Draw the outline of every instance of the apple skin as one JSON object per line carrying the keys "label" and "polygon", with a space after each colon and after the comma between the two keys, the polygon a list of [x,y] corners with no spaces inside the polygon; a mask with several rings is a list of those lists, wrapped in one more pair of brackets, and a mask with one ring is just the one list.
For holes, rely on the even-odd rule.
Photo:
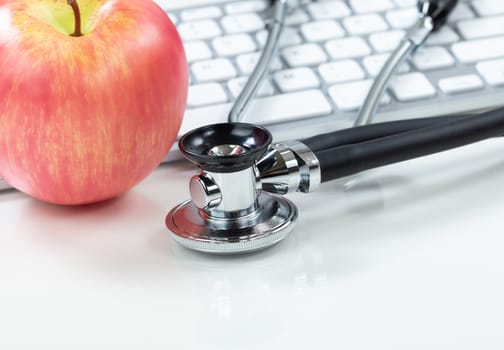
{"label": "apple skin", "polygon": [[69,205],[92,203],[115,197],[133,187],[157,167],[176,139],[186,105],[188,82],[187,64],[181,40],[175,28],[164,11],[151,0],[78,0],[82,15],[83,37],[70,36],[76,19],[66,0],[0,0],[0,174],[11,186],[36,198],[51,203]]}

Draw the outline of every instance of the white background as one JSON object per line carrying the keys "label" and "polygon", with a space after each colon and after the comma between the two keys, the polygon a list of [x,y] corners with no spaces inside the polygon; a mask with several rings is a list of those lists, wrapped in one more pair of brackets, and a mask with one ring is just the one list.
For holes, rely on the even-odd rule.
{"label": "white background", "polygon": [[0,349],[299,349],[504,349],[504,228],[504,142],[492,140],[458,150],[367,172],[356,177],[348,184],[341,180],[324,184],[319,193],[289,195],[299,205],[300,215],[296,231],[284,241],[271,249],[251,255],[228,257],[214,257],[187,251],[172,241],[164,225],[164,218],[169,209],[188,197],[187,182],[195,170],[185,162],[163,166],[121,198],[87,207],[69,208],[47,205],[16,192],[0,193]]}

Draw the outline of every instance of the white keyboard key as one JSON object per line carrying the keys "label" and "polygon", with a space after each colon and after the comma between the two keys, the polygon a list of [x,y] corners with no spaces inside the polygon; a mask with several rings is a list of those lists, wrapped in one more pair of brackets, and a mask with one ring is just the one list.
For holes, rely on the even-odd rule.
{"label": "white keyboard key", "polygon": [[316,21],[308,23],[302,25],[300,29],[302,34],[307,41],[312,42],[326,41],[326,40],[343,37],[345,33],[341,26],[333,20],[325,20],[321,21]]}
{"label": "white keyboard key", "polygon": [[250,12],[257,12],[262,11],[268,8],[268,3],[263,0],[255,0],[253,1],[242,1],[236,2],[226,5],[225,9],[228,14],[234,14]]}
{"label": "white keyboard key", "polygon": [[388,52],[393,50],[400,45],[399,44],[404,37],[406,33],[402,30],[394,30],[390,31],[377,33],[370,35],[369,40],[375,51],[380,52]]}
{"label": "white keyboard key", "polygon": [[220,8],[215,6],[209,6],[207,7],[195,8],[182,11],[181,16],[182,20],[187,21],[207,19],[216,18],[221,17],[223,14]]}
{"label": "white keyboard key", "polygon": [[415,52],[411,59],[411,60],[415,67],[419,70],[428,70],[444,68],[452,66],[455,64],[455,60],[448,51],[448,50],[442,47],[436,46],[430,47],[422,47]]}
{"label": "white keyboard key", "polygon": [[351,15],[351,11],[345,3],[341,1],[330,1],[326,2],[311,3],[307,6],[308,10],[314,19],[318,20],[323,19],[327,19],[342,18]]}
{"label": "white keyboard key", "polygon": [[365,15],[361,15],[348,17],[343,20],[343,24],[346,29],[350,34],[357,35],[369,34],[370,33],[387,30],[388,26],[381,16],[374,14],[369,14]]}
{"label": "white keyboard key", "polygon": [[179,135],[183,135],[191,130],[204,125],[226,122],[229,112],[231,108],[231,103],[226,103],[224,104],[219,104],[198,108],[187,108],[184,114],[181,127],[179,131]]}
{"label": "white keyboard key", "polygon": [[296,9],[291,12],[288,11],[285,18],[285,25],[290,26],[299,25],[310,21],[309,17],[305,11],[301,9]]}
{"label": "white keyboard key", "polygon": [[[329,94],[338,108],[343,111],[352,111],[361,108],[372,85],[373,80],[365,80],[363,81],[359,81],[331,86],[329,89]],[[385,94],[380,104],[385,104],[390,102],[390,96]]]}
{"label": "white keyboard key", "polygon": [[418,11],[415,6],[414,7],[406,8],[397,10],[393,10],[386,13],[386,18],[391,27],[397,29],[405,29],[409,28],[417,21],[418,17]]}
{"label": "white keyboard key", "polygon": [[303,44],[305,45],[294,46],[286,48],[282,50],[282,56],[287,62],[290,67],[297,67],[302,66],[319,64],[327,61],[327,56],[322,49],[318,45],[314,44]]}
{"label": "white keyboard key", "polygon": [[[248,75],[252,73],[260,57],[260,53],[252,53],[248,54],[239,55],[236,59],[237,64],[240,70],[244,75]],[[283,69],[283,65],[278,56],[274,56],[271,63],[269,67],[270,71],[275,71]]]}
{"label": "white keyboard key", "polygon": [[234,56],[240,54],[256,51],[257,46],[250,36],[247,34],[237,34],[233,35],[224,36],[213,39],[212,45],[218,56]]}
{"label": "white keyboard key", "polygon": [[188,92],[188,98],[187,103],[188,107],[195,107],[207,105],[212,104],[223,103],[228,101],[227,96],[225,92],[221,86],[217,83],[209,83],[205,84],[200,84],[190,86]]}
{"label": "white keyboard key", "polygon": [[[297,30],[289,27],[284,27],[279,39],[278,46],[280,48],[288,46],[298,45],[302,43],[302,39]],[[268,35],[266,30],[262,30],[257,33],[256,38],[259,43],[261,47],[265,45],[267,39],[267,35]]]}
{"label": "white keyboard key", "polygon": [[306,90],[304,91],[288,93],[269,97],[259,98],[252,103],[248,112],[245,117],[244,121],[262,124],[269,124],[276,123],[288,120],[304,119],[312,117],[331,114],[332,109],[327,99],[321,91],[317,90]]}
{"label": "white keyboard key", "polygon": [[312,88],[316,88],[320,86],[320,81],[310,68],[303,67],[301,68],[297,68],[279,71],[274,74],[273,78],[279,89],[283,92],[290,92]]}
{"label": "white keyboard key", "polygon": [[476,66],[477,71],[481,74],[487,83],[493,86],[499,86],[504,84],[504,59],[499,59],[497,60],[487,61],[478,63]]}
{"label": "white keyboard key", "polygon": [[488,59],[498,58],[504,56],[504,36],[461,42],[456,43],[452,45],[451,50],[458,60],[464,63],[472,63]]}
{"label": "white keyboard key", "polygon": [[[324,94],[318,90],[307,90],[266,97],[256,98],[249,108],[243,119],[244,122],[263,124],[271,124],[278,123],[289,120],[303,119],[320,116],[327,115],[332,112],[332,108]],[[198,127],[205,125],[225,122],[231,108],[231,103],[226,103],[201,108],[187,109],[184,115],[179,133],[180,136]]]}
{"label": "white keyboard key", "polygon": [[339,83],[356,80],[363,80],[365,77],[365,73],[356,61],[352,60],[341,60],[341,61],[326,63],[319,66],[318,70],[320,75],[324,80],[328,84],[332,84]]}
{"label": "white keyboard key", "polygon": [[395,4],[399,7],[411,7],[416,6],[417,2],[417,0],[394,0]]}
{"label": "white keyboard key", "polygon": [[[248,54],[244,54],[237,57],[236,61],[241,72],[245,75],[250,75],[254,69],[260,57],[260,53],[252,53]],[[274,56],[270,65],[270,71],[276,71],[282,69],[283,65],[278,56]]]}
{"label": "white keyboard key", "polygon": [[181,36],[184,41],[197,40],[207,39],[217,37],[223,33],[215,21],[207,19],[209,20],[192,21],[180,24],[177,28]]}
{"label": "white keyboard key", "polygon": [[[235,78],[230,80],[227,84],[228,88],[235,99],[237,98],[243,89],[248,80],[248,77],[241,77]],[[269,96],[274,94],[274,88],[269,80],[265,79],[260,85],[257,91],[257,96]]]}
{"label": "white keyboard key", "polygon": [[427,39],[425,44],[426,46],[441,45],[451,44],[456,42],[460,39],[458,35],[454,30],[447,26],[443,26],[443,27],[438,30],[438,31],[431,34]]}
{"label": "white keyboard key", "polygon": [[[154,0],[158,5],[166,11],[176,10],[183,9],[188,7],[188,0]],[[223,3],[230,1],[228,0],[190,0],[191,7],[203,6],[207,5]]]}
{"label": "white keyboard key", "polygon": [[189,41],[184,43],[184,47],[186,55],[187,61],[190,63],[200,60],[204,60],[212,58],[212,54],[208,46],[205,42],[201,41]]}
{"label": "white keyboard key", "polygon": [[204,82],[226,80],[235,77],[237,74],[236,70],[229,60],[222,58],[217,59],[197,62],[191,65],[191,70],[195,78],[200,82]]}
{"label": "white keyboard key", "polygon": [[353,8],[354,12],[359,13],[380,12],[388,10],[394,7],[394,5],[391,0],[351,0],[349,5]]}
{"label": "white keyboard key", "polygon": [[462,35],[466,39],[475,39],[504,34],[504,16],[496,16],[494,17],[480,18],[476,19],[459,21],[457,25],[458,30]]}
{"label": "white keyboard key", "polygon": [[394,95],[399,101],[404,102],[432,97],[436,95],[436,89],[425,76],[424,74],[416,72],[396,76],[391,82],[390,89]]}
{"label": "white keyboard key", "polygon": [[474,18],[475,16],[473,12],[470,8],[468,4],[465,4],[461,2],[459,2],[448,17],[448,21],[449,23],[453,23],[457,22],[461,20],[470,19]]}
{"label": "white keyboard key", "polygon": [[477,12],[480,16],[490,16],[504,13],[504,1],[500,0],[477,0],[479,1],[474,1],[473,0],[472,5]]}
{"label": "white keyboard key", "polygon": [[[324,94],[318,90],[308,90],[260,98],[256,98],[245,115],[243,121],[247,122],[265,124],[273,124],[289,120],[304,119],[312,117],[327,115],[332,112],[331,106]],[[200,108],[186,110],[179,135],[182,135],[187,132],[198,127],[209,124],[225,122],[231,108],[231,103],[226,103]]]}
{"label": "white keyboard key", "polygon": [[475,74],[469,74],[467,75],[457,76],[446,78],[439,80],[438,85],[442,92],[446,94],[454,94],[459,93],[476,90],[483,88],[484,86],[483,82],[480,77]]}
{"label": "white keyboard key", "polygon": [[[378,55],[373,55],[365,57],[362,62],[366,70],[371,77],[376,77],[386,62],[390,55],[388,54],[376,54]],[[398,73],[404,73],[409,72],[410,68],[406,62],[398,68]]]}
{"label": "white keyboard key", "polygon": [[264,28],[265,25],[262,19],[255,13],[248,13],[246,14],[241,14],[222,17],[221,23],[225,31],[230,34],[244,33],[249,32],[253,32]]}
{"label": "white keyboard key", "polygon": [[326,49],[332,59],[356,58],[366,56],[371,53],[371,49],[364,40],[360,37],[349,37],[344,39],[334,40],[328,41],[325,46]]}

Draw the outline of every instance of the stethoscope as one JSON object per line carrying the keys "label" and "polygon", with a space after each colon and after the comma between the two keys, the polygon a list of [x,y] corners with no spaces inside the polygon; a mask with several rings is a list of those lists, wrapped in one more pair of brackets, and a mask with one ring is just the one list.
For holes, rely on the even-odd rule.
{"label": "stethoscope", "polygon": [[457,0],[418,0],[419,17],[397,49],[392,53],[372,86],[360,111],[355,127],[312,137],[299,141],[289,141],[272,144],[272,135],[265,127],[239,122],[267,70],[281,33],[287,6],[287,0],[273,1],[271,22],[265,47],[253,73],[231,109],[228,122],[200,127],[180,137],[179,147],[183,155],[200,168],[200,174],[192,177],[189,186],[191,199],[173,208],[166,217],[166,224],[175,240],[186,248],[209,253],[228,254],[256,251],[273,245],[285,238],[294,228],[298,214],[295,204],[281,195],[294,191],[306,193],[316,191],[321,183],[355,174],[362,171],[450,149],[504,134],[504,108],[480,114],[477,118],[469,116],[445,116],[369,124],[390,78],[401,64],[429,35],[443,25]]}

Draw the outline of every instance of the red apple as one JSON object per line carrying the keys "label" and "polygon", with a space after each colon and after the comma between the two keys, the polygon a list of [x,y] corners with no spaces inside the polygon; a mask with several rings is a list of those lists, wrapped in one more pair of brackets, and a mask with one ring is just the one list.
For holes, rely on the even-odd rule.
{"label": "red apple", "polygon": [[67,0],[21,0],[0,0],[0,176],[17,189],[45,201],[60,204],[84,204],[108,199],[128,190],[149,174],[160,162],[174,142],[181,123],[187,96],[187,65],[182,44],[174,26],[161,8],[150,0]]}

